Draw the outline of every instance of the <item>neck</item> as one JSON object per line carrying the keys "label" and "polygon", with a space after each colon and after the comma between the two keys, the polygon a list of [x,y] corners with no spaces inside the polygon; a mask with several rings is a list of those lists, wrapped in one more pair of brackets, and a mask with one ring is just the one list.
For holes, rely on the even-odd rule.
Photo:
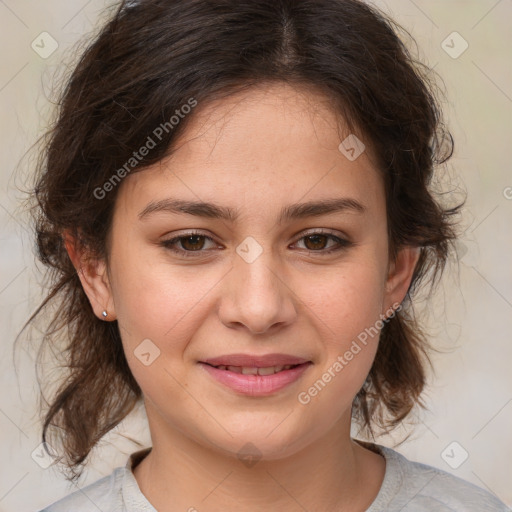
{"label": "neck", "polygon": [[182,434],[179,430],[152,428],[153,449],[133,471],[142,492],[159,512],[167,512],[173,510],[206,510],[214,512],[240,508],[248,512],[259,511],[265,508],[277,509],[283,512],[302,510],[343,511],[365,511],[378,494],[385,473],[385,462],[383,457],[364,448],[350,438],[350,417],[342,420],[327,434],[287,457],[273,460],[243,458],[208,447]]}

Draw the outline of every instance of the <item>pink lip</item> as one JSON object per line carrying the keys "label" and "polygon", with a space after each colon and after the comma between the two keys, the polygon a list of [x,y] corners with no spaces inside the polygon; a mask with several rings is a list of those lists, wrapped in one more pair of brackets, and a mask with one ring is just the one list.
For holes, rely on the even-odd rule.
{"label": "pink lip", "polygon": [[229,366],[235,366],[257,368],[262,368],[274,366],[304,364],[302,363],[310,362],[306,359],[286,354],[275,353],[277,354],[256,355],[242,354],[234,354],[224,355],[207,359],[199,362],[207,363],[213,366],[218,366],[222,365]]}
{"label": "pink lip", "polygon": [[[302,375],[312,363],[309,361],[302,363],[283,363],[286,364],[299,364],[296,367],[266,376],[254,375],[247,375],[217,368],[204,363],[200,363],[201,367],[211,376],[219,382],[237,392],[251,396],[268,396],[284,388],[299,379]],[[255,365],[243,365],[237,364],[231,366],[242,366],[255,367]],[[276,364],[267,364],[267,366],[276,366]],[[266,367],[262,365],[258,367]]]}

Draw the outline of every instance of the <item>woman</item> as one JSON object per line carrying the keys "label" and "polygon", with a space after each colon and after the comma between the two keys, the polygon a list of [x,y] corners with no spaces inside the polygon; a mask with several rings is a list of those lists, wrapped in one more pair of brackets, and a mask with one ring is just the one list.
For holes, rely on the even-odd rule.
{"label": "woman", "polygon": [[122,3],[79,62],[64,93],[58,119],[50,134],[36,190],[40,211],[37,228],[40,258],[54,270],[54,288],[41,310],[55,300],[60,306],[46,334],[54,342],[62,328],[67,336],[61,351],[69,372],[47,410],[42,437],[76,480],[91,449],[143,399],[153,446],[132,454],[125,467],[44,509],[48,512],[103,510],[214,511],[227,510],[334,511],[507,510],[493,495],[440,470],[410,461],[393,450],[351,437],[352,421],[369,434],[397,426],[420,401],[427,366],[427,343],[412,312],[413,291],[422,283],[433,282],[443,269],[454,233],[450,218],[459,208],[438,205],[428,187],[435,166],[451,157],[452,139],[443,128],[433,86],[397,36],[398,27],[373,8],[357,0],[146,0]]}

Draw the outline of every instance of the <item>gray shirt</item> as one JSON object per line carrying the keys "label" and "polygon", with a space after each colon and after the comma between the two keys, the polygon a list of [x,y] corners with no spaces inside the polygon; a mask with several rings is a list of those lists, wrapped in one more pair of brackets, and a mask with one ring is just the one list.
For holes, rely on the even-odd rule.
{"label": "gray shirt", "polygon": [[[378,495],[366,512],[508,512],[512,510],[490,493],[472,484],[439,469],[409,460],[394,450],[380,445],[365,443],[365,445],[383,455],[387,461],[384,479]],[[115,468],[111,474],[69,495],[49,506],[40,512],[123,512],[157,512],[141,492],[131,470],[150,452],[150,447],[132,454],[124,467]]]}

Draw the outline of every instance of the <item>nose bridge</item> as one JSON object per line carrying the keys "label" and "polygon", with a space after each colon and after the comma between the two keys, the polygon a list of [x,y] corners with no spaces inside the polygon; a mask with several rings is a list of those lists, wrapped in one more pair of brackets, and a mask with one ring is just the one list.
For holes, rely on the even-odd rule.
{"label": "nose bridge", "polygon": [[289,287],[285,286],[279,275],[280,265],[270,247],[264,248],[255,238],[247,237],[236,249],[237,253],[232,270],[229,274],[229,287],[230,292],[223,297],[220,310],[221,314],[221,320],[226,324],[243,324],[253,332],[263,332],[277,324],[289,323],[295,317],[295,310]]}
{"label": "nose bridge", "polygon": [[[259,294],[264,294],[268,295],[267,300],[274,299],[280,294],[280,284],[276,274],[278,274],[278,266],[275,258],[270,248],[267,248],[251,260],[246,260],[241,257],[235,264],[235,270],[237,274],[237,289],[243,293],[251,292],[248,296],[256,296]],[[251,255],[252,249],[249,252]]]}

